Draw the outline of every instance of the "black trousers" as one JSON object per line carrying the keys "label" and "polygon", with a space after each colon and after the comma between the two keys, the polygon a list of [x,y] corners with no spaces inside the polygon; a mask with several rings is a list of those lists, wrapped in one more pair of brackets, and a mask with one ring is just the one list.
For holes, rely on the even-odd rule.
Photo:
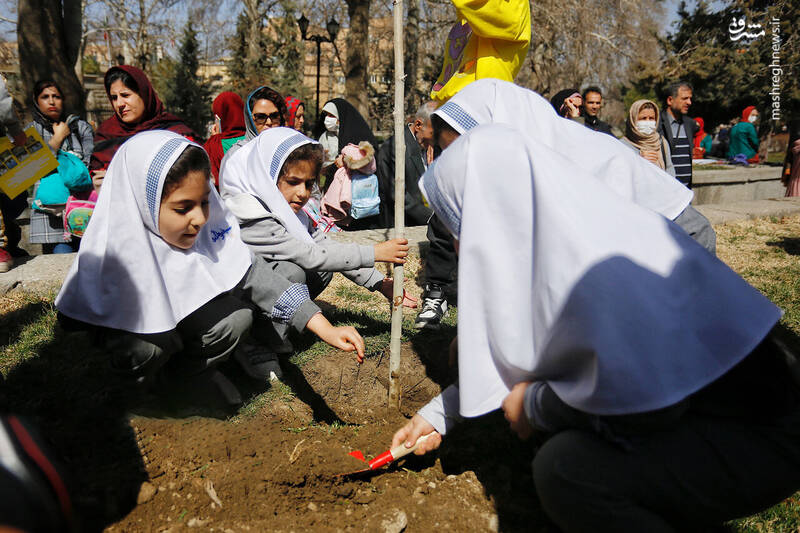
{"label": "black trousers", "polygon": [[448,289],[448,293],[457,293],[456,284],[454,280],[458,265],[457,255],[453,243],[453,237],[438,217],[434,213],[428,222],[427,237],[430,244],[425,260],[424,270],[426,283],[439,285]]}
{"label": "black trousers", "polygon": [[547,440],[538,452],[533,462],[534,482],[544,510],[565,532],[658,532],[705,531],[728,520],[753,514],[781,501],[800,488],[800,414],[795,386],[789,384],[786,371],[781,376],[761,365],[758,357],[751,355],[738,367],[681,406],[650,416],[646,414],[616,421],[611,417],[578,419],[582,414],[568,407],[560,411],[567,426]]}

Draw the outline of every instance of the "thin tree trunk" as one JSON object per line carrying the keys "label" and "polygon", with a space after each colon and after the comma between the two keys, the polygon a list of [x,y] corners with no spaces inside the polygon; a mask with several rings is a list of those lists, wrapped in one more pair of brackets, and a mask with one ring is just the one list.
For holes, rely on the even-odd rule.
{"label": "thin tree trunk", "polygon": [[[27,95],[31,95],[35,81],[46,78],[51,78],[59,84],[64,92],[65,106],[68,111],[81,114],[85,113],[85,95],[74,69],[77,52],[67,41],[67,35],[71,33],[81,35],[80,9],[76,15],[72,7],[63,9],[69,12],[69,17],[66,21],[62,13],[62,3],[58,0],[19,0],[17,32],[21,76]],[[66,0],[71,3],[76,0]]]}
{"label": "thin tree trunk", "polygon": [[262,32],[260,9],[261,0],[244,0],[245,12],[247,18],[249,22],[248,28],[247,59],[247,65],[250,69],[257,64],[262,53],[260,46],[261,42],[261,30]]}
{"label": "thin tree trunk", "polygon": [[[394,214],[395,238],[404,238],[405,198],[405,151],[404,81],[403,64],[404,60],[403,47],[403,0],[395,0],[393,9],[394,43],[394,117],[395,183],[394,187],[395,197]],[[388,405],[399,410],[400,406],[401,387],[399,371],[401,360],[401,338],[402,330],[404,271],[403,265],[394,265],[393,280],[394,278],[390,343],[389,384]]]}
{"label": "thin tree trunk", "polygon": [[345,98],[353,104],[366,120],[369,116],[368,95],[368,78],[367,74],[369,42],[369,22],[370,0],[347,0],[348,12],[350,24],[347,36],[347,54],[345,70]]}

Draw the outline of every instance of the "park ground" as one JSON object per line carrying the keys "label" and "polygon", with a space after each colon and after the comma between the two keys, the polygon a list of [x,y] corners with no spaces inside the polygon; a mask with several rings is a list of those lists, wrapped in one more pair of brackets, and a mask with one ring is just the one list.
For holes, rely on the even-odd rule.
{"label": "park ground", "polygon": [[[346,453],[359,448],[368,458],[386,450],[396,427],[456,377],[444,354],[455,331],[455,312],[437,333],[412,330],[413,312],[406,313],[403,336],[402,401],[400,413],[386,407],[390,318],[388,303],[339,277],[318,299],[333,323],[355,325],[366,339],[368,359],[359,367],[352,357],[305,336],[294,337],[297,354],[284,362],[285,381],[269,386],[253,382],[232,365],[225,369],[248,399],[238,411],[226,411],[211,392],[178,383],[157,394],[139,391],[110,372],[104,355],[87,334],[66,334],[56,325],[53,295],[13,291],[0,298],[0,370],[5,382],[0,389],[0,407],[34,419],[59,456],[68,479],[82,531],[385,531],[447,529],[458,531],[555,531],[537,504],[529,466],[535,445],[517,441],[498,412],[471,420],[454,430],[436,454],[406,459],[379,472],[344,477],[336,475],[364,467]],[[717,226],[719,257],[785,310],[782,324],[800,340],[800,216],[749,220]],[[735,532],[796,531],[800,528],[800,493],[768,511],[727,524]],[[419,296],[420,259],[414,255],[407,267],[407,288]]]}

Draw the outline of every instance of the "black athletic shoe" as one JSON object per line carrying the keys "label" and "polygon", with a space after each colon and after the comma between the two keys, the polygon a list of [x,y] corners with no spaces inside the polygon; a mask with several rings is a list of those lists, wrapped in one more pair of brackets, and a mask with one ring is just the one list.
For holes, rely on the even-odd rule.
{"label": "black athletic shoe", "polygon": [[247,375],[258,380],[283,380],[283,375],[278,360],[277,354],[262,346],[242,342],[234,353],[234,358],[240,365]]}
{"label": "black athletic shoe", "polygon": [[438,329],[443,318],[447,315],[448,307],[447,299],[446,301],[442,287],[438,285],[431,284],[425,286],[425,295],[423,299],[422,308],[415,322],[415,328],[420,329]]}

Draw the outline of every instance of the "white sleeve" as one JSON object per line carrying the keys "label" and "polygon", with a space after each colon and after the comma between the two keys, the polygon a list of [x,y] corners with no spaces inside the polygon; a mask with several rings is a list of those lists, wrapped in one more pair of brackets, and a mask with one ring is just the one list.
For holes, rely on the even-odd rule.
{"label": "white sleeve", "polygon": [[459,413],[459,390],[457,384],[452,384],[441,393],[420,409],[417,413],[434,427],[439,434],[445,435],[448,430],[452,429],[462,418]]}

